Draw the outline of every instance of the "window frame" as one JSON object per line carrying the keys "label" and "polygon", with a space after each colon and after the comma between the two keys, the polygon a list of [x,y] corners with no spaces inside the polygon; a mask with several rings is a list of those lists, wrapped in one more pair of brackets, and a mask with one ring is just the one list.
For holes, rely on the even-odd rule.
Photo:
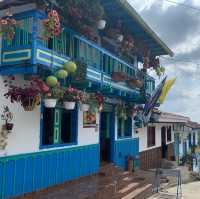
{"label": "window frame", "polygon": [[[119,131],[119,122],[120,118],[118,116],[117,118],[117,139],[121,139],[132,138],[133,132],[133,130],[132,125],[133,127],[133,121],[132,117],[128,117],[127,119],[127,120],[120,119],[122,120],[120,121],[124,123],[123,126],[124,130],[123,128],[124,132],[124,133],[125,134],[120,136],[119,133],[118,129]],[[131,119],[131,123],[129,127],[128,128],[131,132],[130,131],[130,135],[126,135],[125,129],[126,125],[126,123],[128,120],[129,119]]]}
{"label": "window frame", "polygon": [[[171,126],[168,126],[167,129],[167,142],[172,142],[172,130]],[[170,137],[169,135],[170,132]],[[169,140],[169,138],[170,138],[170,139]]]}
{"label": "window frame", "polygon": [[[43,149],[58,148],[70,146],[73,146],[78,145],[78,114],[79,116],[78,112],[78,108],[76,105],[76,108],[72,111],[75,111],[75,124],[76,122],[75,131],[75,141],[69,143],[65,143],[61,144],[62,143],[57,143],[49,145],[45,145],[42,143],[43,133],[43,113],[45,108],[44,104],[41,104],[41,108],[40,115],[41,113],[40,120],[40,138],[39,149]],[[56,106],[54,109],[57,108],[63,109],[63,107]],[[61,134],[60,135],[61,137]]]}
{"label": "window frame", "polygon": [[[150,148],[156,146],[156,127],[154,126],[148,126],[147,129],[147,148]],[[152,139],[151,135],[152,137],[151,133],[152,131],[151,132],[150,129],[154,129],[154,141],[152,142],[153,137]]]}

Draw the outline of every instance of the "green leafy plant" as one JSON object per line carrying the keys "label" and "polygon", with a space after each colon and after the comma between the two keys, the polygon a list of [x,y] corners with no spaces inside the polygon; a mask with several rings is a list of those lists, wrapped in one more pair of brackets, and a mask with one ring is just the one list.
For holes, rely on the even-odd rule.
{"label": "green leafy plant", "polygon": [[10,41],[14,39],[16,28],[16,21],[13,17],[12,19],[12,14],[8,12],[6,13],[7,17],[6,18],[0,19],[1,31],[1,32],[6,39]]}

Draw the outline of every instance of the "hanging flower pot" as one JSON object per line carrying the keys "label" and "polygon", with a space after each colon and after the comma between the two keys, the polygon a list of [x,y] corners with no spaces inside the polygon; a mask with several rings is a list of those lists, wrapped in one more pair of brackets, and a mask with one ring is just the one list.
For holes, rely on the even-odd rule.
{"label": "hanging flower pot", "polygon": [[122,34],[117,34],[117,41],[121,43],[123,41],[124,37]]}
{"label": "hanging flower pot", "polygon": [[36,107],[37,106],[40,104],[40,96],[35,96],[32,98],[28,98],[22,101],[22,105],[25,111],[33,111]]}
{"label": "hanging flower pot", "polygon": [[57,103],[57,99],[45,99],[44,102],[45,107],[48,108],[55,108],[55,107]]}
{"label": "hanging flower pot", "polygon": [[123,72],[113,72],[112,75],[112,80],[117,81],[115,82],[125,81],[127,78],[127,74]]}
{"label": "hanging flower pot", "polygon": [[75,108],[76,102],[74,102],[64,101],[63,104],[64,104],[64,108],[67,110],[74,110]]}
{"label": "hanging flower pot", "polygon": [[88,104],[80,104],[80,108],[82,112],[85,112],[89,111],[90,107],[90,105]]}
{"label": "hanging flower pot", "polygon": [[131,78],[133,79],[129,79],[127,82],[129,86],[129,87],[134,88],[141,88],[143,85],[142,81],[141,81],[137,79]]}
{"label": "hanging flower pot", "polygon": [[97,28],[100,30],[103,30],[104,29],[106,25],[106,21],[104,20],[99,20],[97,24]]}

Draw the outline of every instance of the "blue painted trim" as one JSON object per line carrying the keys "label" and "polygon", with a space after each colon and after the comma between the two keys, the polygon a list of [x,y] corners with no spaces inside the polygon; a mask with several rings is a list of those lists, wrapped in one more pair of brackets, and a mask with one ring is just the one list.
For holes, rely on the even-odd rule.
{"label": "blue painted trim", "polygon": [[14,14],[13,17],[17,20],[21,20],[25,18],[32,17],[33,17],[37,14],[36,13],[40,12],[36,10],[30,10],[28,11],[27,11],[19,13]]}
{"label": "blue painted trim", "polygon": [[24,46],[12,47],[14,46],[8,47],[6,47],[2,48],[3,53],[11,51],[23,50],[27,49],[31,49],[32,46],[30,45],[22,45]]}
{"label": "blue painted trim", "polygon": [[124,169],[127,169],[127,157],[129,156],[138,157],[139,155],[139,138],[131,138],[129,139],[124,139],[116,140],[115,143],[114,163],[116,165]]}
{"label": "blue painted trim", "polygon": [[[73,132],[73,134],[75,137],[74,142],[70,143],[60,144],[44,145],[42,144],[43,132],[43,116],[40,119],[40,144],[39,149],[43,149],[58,148],[72,146],[77,146],[78,144],[78,107],[77,104],[75,110],[73,110],[72,117],[73,118],[72,121],[74,125],[75,132]],[[41,103],[40,114],[43,115],[44,109],[45,107],[44,108],[44,104],[43,102]]]}
{"label": "blue painted trim", "polygon": [[74,143],[64,144],[60,144],[46,145],[42,145],[38,148],[40,149],[44,149],[57,148],[65,147],[72,146],[77,146],[78,143],[76,142],[72,142]]}
{"label": "blue painted trim", "polygon": [[90,175],[98,171],[99,167],[99,150],[100,152],[99,143],[94,145],[90,145],[79,147],[70,148],[66,148],[61,150],[52,150],[14,156],[11,156],[0,158],[0,199],[7,199],[12,197],[16,197],[24,194],[36,191],[47,188],[51,186],[58,185],[70,180],[77,179],[82,176]]}
{"label": "blue painted trim", "polygon": [[32,30],[32,51],[31,62],[32,64],[36,64],[36,60],[37,46],[38,29],[38,18],[36,17],[36,13],[33,19]]}
{"label": "blue painted trim", "polygon": [[117,136],[117,141],[123,141],[127,139],[133,139],[132,136],[126,136],[120,137],[122,136]]}
{"label": "blue painted trim", "polygon": [[28,66],[30,65],[26,66],[1,66],[0,69],[0,75],[5,76],[3,75],[10,76],[8,75],[24,74],[37,74],[38,70],[37,66]]}

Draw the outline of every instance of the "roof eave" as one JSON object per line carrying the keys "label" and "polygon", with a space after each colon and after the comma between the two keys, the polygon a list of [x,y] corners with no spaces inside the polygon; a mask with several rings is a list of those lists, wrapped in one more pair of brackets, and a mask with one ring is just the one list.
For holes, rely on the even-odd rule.
{"label": "roof eave", "polygon": [[126,1],[128,0],[118,0],[120,4],[121,4],[123,8],[124,6],[124,9],[126,9],[129,15],[135,19],[133,20],[136,20],[144,29],[159,45],[163,48],[167,55],[174,56],[174,54],[172,50],[161,40],[158,36],[146,23],[139,14],[137,14],[136,10]]}

